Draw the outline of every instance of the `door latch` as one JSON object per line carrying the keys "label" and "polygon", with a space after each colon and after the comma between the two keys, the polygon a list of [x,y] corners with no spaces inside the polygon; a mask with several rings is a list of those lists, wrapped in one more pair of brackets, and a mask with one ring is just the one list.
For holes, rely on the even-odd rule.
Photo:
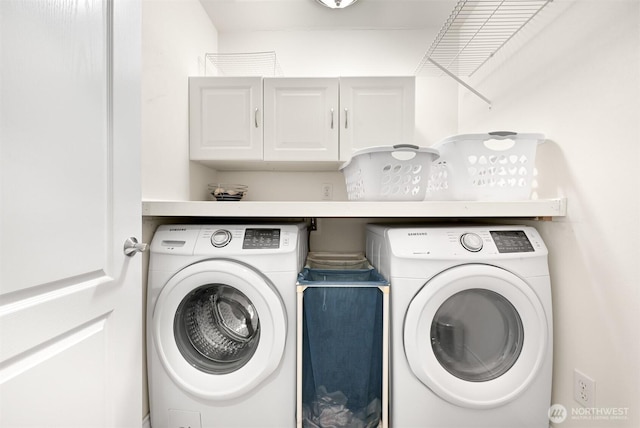
{"label": "door latch", "polygon": [[148,248],[148,243],[139,243],[136,237],[128,237],[125,241],[123,249],[125,256],[131,257],[138,253],[145,252]]}

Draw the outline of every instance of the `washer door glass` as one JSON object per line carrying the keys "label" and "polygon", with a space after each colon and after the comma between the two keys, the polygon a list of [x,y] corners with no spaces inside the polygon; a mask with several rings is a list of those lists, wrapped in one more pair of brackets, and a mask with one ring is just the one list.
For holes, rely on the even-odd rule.
{"label": "washer door glass", "polygon": [[196,368],[206,373],[215,374],[226,374],[237,370],[245,365],[252,357],[259,343],[260,329],[258,315],[254,306],[244,294],[235,288],[221,284],[209,284],[198,288],[187,295],[179,305],[174,321],[174,332],[177,346],[185,359]]}
{"label": "washer door glass", "polygon": [[[152,344],[150,351],[160,362],[163,369],[178,386],[191,394],[209,400],[227,400],[236,398],[253,391],[275,371],[283,360],[287,335],[287,313],[282,299],[278,290],[268,277],[242,262],[224,259],[209,259],[189,265],[172,276],[163,287],[154,305],[150,324]],[[289,272],[290,283],[295,285],[295,273]]]}
{"label": "washer door glass", "polygon": [[458,378],[473,382],[478,382],[492,380],[502,375],[511,368],[518,358],[522,349],[524,332],[521,318],[512,304],[498,293],[484,289],[469,289],[457,293],[447,299],[436,312],[431,325],[431,344],[436,358],[447,371]]}

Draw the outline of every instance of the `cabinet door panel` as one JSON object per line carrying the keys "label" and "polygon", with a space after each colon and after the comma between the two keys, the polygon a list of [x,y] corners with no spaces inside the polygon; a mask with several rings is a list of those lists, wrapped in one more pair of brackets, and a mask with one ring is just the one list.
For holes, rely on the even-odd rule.
{"label": "cabinet door panel", "polygon": [[264,132],[264,159],[268,161],[338,161],[338,79],[328,78],[275,78],[264,80],[265,125]]}
{"label": "cabinet door panel", "polygon": [[189,81],[190,95],[190,159],[195,160],[262,160],[262,79],[258,77],[235,78],[217,77],[191,77]]}
{"label": "cabinet door panel", "polygon": [[348,77],[340,79],[340,160],[348,160],[356,150],[374,146],[413,143],[413,138],[415,123],[415,79],[411,77]]}

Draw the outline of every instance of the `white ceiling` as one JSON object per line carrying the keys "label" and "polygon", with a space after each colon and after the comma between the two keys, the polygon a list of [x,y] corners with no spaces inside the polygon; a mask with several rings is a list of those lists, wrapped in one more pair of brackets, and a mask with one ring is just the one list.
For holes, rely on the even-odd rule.
{"label": "white ceiling", "polygon": [[220,33],[242,31],[304,30],[359,29],[427,29],[440,28],[450,14],[458,0],[361,0],[346,9],[329,9],[319,4],[314,0],[200,0],[203,6],[217,29]]}

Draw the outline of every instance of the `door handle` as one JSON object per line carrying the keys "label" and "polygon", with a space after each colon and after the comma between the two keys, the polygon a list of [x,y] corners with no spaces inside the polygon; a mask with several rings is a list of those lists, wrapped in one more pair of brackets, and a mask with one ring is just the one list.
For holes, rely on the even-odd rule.
{"label": "door handle", "polygon": [[331,120],[330,127],[332,129],[334,129],[334,109],[332,109],[334,108],[330,109],[331,116]]}
{"label": "door handle", "polygon": [[345,129],[348,129],[348,109],[346,108],[344,109],[345,117]]}
{"label": "door handle", "polygon": [[138,253],[145,252],[148,248],[148,243],[139,243],[136,237],[130,237],[125,240],[123,248],[124,254],[129,257],[131,257]]}

